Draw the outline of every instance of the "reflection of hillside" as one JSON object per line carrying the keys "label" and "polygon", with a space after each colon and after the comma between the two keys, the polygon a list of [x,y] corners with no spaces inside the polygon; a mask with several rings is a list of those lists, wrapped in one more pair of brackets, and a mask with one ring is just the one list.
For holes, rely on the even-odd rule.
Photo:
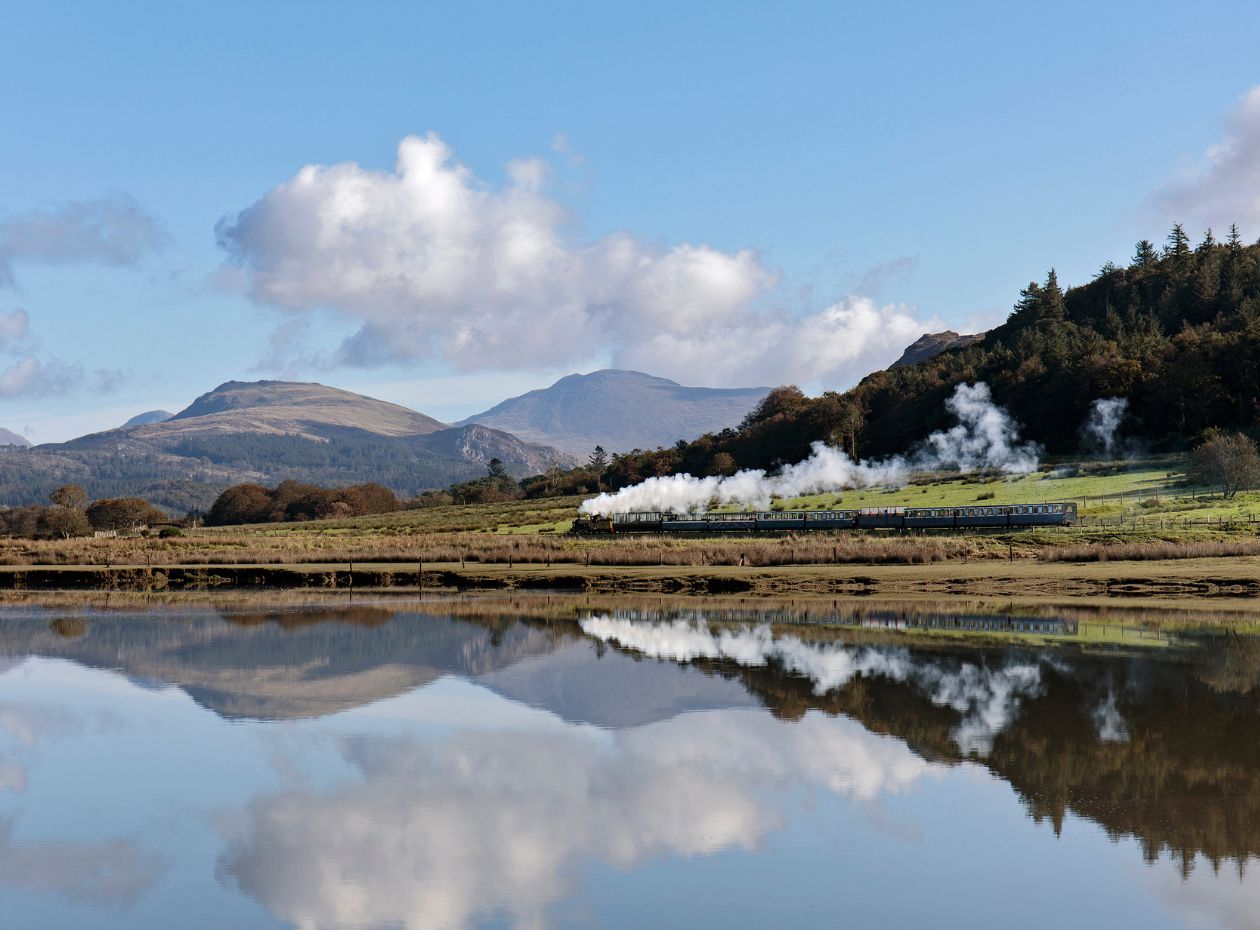
{"label": "reflection of hillside", "polygon": [[401,615],[387,609],[354,607],[309,611],[218,615],[210,611],[183,612],[159,619],[151,615],[93,617],[82,635],[66,639],[41,616],[8,620],[0,634],[0,654],[32,654],[69,659],[91,667],[116,669],[138,680],[177,685],[220,716],[277,719],[318,716],[369,703],[419,687],[445,674],[480,675],[556,648],[559,641],[554,633],[513,624],[497,631],[478,625],[429,616]]}
{"label": "reflection of hillside", "polygon": [[674,665],[645,666],[619,653],[607,655],[570,626],[526,625],[482,604],[462,604],[466,619],[454,619],[439,605],[429,614],[370,602],[293,610],[280,607],[216,612],[204,609],[130,615],[123,613],[67,617],[38,612],[8,619],[0,632],[0,656],[32,654],[68,659],[88,666],[118,670],[139,681],[176,685],[208,709],[229,718],[284,719],[322,716],[399,695],[450,674],[473,679],[508,698],[543,708],[568,720],[610,727],[634,726],[694,710],[748,705],[755,702],[739,684]]}
{"label": "reflection of hillside", "polygon": [[[1024,800],[1032,816],[1060,828],[1068,812],[1096,822],[1112,836],[1132,836],[1140,842],[1148,859],[1169,852],[1187,869],[1198,852],[1214,863],[1260,856],[1260,691],[1255,688],[1260,642],[1234,636],[1205,641],[1192,651],[1115,654],[1021,648],[976,650],[938,644],[895,652],[909,666],[958,670],[969,664],[991,670],[1037,663],[1040,688],[1024,695],[1016,713],[996,729],[992,742],[975,756],[959,748],[960,713],[915,685],[915,678],[857,672],[838,687],[827,689],[772,656],[770,661],[701,656],[687,663],[715,675],[741,681],[777,718],[799,720],[811,709],[854,718],[873,732],[898,737],[926,759],[957,763],[970,756],[1010,783]],[[748,643],[735,643],[729,652],[747,651]],[[676,634],[668,647],[680,649]]]}

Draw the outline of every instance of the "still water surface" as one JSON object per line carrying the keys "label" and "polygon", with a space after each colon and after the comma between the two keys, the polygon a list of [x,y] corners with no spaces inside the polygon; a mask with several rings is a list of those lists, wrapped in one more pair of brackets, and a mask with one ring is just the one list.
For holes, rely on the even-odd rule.
{"label": "still water surface", "polygon": [[1253,928],[1260,925],[1260,642],[1247,636],[1158,634],[1075,610],[1005,611],[865,603],[817,610],[590,605],[554,598],[525,601],[318,603],[298,606],[37,604],[0,607],[0,923],[6,928],[662,928],[968,927]]}

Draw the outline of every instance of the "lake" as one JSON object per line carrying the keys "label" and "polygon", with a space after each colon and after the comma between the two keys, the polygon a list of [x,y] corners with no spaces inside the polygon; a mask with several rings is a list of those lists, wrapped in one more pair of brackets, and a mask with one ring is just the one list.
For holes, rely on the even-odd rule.
{"label": "lake", "polygon": [[1220,615],[1232,632],[1201,630],[1195,614],[1082,606],[847,601],[767,603],[539,596],[458,598],[42,597],[0,606],[0,923],[6,928],[520,928],[1052,928],[1255,928],[1260,920],[1260,704],[1260,643],[1252,615]]}

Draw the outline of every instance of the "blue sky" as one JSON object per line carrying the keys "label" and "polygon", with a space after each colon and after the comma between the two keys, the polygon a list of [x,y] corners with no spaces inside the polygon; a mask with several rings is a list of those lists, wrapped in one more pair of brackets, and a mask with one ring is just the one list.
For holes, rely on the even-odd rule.
{"label": "blue sky", "polygon": [[1138,237],[1162,238],[1174,217],[1195,231],[1237,220],[1249,240],[1260,231],[1260,8],[1222,1],[1194,14],[1183,4],[698,4],[331,4],[6,3],[0,42],[0,88],[6,117],[0,167],[0,424],[45,442],[105,428],[149,407],[177,408],[224,380],[290,376],[361,390],[452,420],[568,372],[618,364],[705,385],[799,382],[813,390],[847,386],[928,327],[981,328],[1002,318],[1023,284],[1055,264],[1066,282],[1083,282],[1107,259],[1125,260]]}

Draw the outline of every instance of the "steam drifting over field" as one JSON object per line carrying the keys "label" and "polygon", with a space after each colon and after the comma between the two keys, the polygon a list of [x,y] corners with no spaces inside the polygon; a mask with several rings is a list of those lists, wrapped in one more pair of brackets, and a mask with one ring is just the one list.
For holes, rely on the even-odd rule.
{"label": "steam drifting over field", "polygon": [[967,472],[989,469],[1008,474],[1026,474],[1036,470],[1041,449],[1034,443],[1020,443],[1016,426],[1006,411],[994,404],[987,384],[959,384],[945,406],[960,421],[952,429],[932,433],[911,457],[898,456],[875,462],[855,461],[838,449],[815,442],[810,457],[771,476],[764,470],[742,470],[729,477],[718,476],[699,478],[686,474],[649,478],[642,483],[584,501],[580,509],[585,514],[604,516],[637,511],[695,512],[711,506],[737,503],[763,509],[774,499],[841,490],[906,484],[912,472],[951,469]]}
{"label": "steam drifting over field", "polygon": [[1109,459],[1114,458],[1119,450],[1118,430],[1128,411],[1128,400],[1124,398],[1100,398],[1093,401],[1083,431],[1086,442],[1092,449]]}

